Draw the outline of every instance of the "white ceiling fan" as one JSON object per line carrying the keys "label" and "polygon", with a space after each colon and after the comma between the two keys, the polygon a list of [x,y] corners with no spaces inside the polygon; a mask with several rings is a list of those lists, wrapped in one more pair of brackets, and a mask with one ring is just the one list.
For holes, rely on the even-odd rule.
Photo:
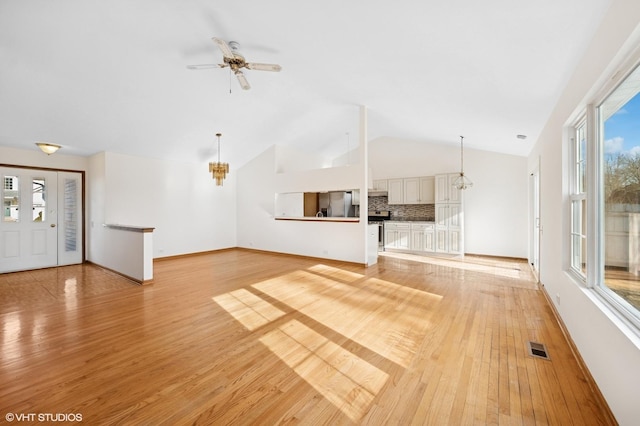
{"label": "white ceiling fan", "polygon": [[188,65],[187,68],[193,70],[230,67],[230,70],[234,72],[243,90],[251,89],[248,81],[240,69],[244,68],[254,70],[278,72],[282,69],[280,65],[276,64],[253,63],[248,63],[239,51],[239,43],[233,41],[227,42],[219,38],[213,37],[213,42],[219,47],[223,54],[223,59],[224,63],[220,64],[212,64]]}

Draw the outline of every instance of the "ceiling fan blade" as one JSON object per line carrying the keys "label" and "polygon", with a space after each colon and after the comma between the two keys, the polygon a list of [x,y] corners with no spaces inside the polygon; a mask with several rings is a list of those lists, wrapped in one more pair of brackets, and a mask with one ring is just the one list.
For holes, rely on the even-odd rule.
{"label": "ceiling fan blade", "polygon": [[207,69],[218,68],[224,68],[228,66],[228,64],[199,64],[197,65],[187,65],[187,68],[193,70]]}
{"label": "ceiling fan blade", "polygon": [[274,72],[278,72],[281,71],[282,67],[280,65],[276,64],[253,63],[252,63],[246,63],[246,68],[253,70],[270,71]]}
{"label": "ceiling fan blade", "polygon": [[212,40],[219,48],[222,52],[224,57],[233,58],[235,56],[232,50],[228,44],[223,40],[219,38],[213,36]]}
{"label": "ceiling fan blade", "polygon": [[239,71],[235,71],[235,74],[243,90],[249,90],[250,88],[248,81],[242,72],[238,70]]}

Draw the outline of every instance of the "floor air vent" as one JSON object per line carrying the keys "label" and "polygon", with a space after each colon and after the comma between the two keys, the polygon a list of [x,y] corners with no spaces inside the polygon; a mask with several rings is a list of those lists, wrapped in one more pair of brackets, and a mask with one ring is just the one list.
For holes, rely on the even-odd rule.
{"label": "floor air vent", "polygon": [[531,342],[528,342],[529,350],[530,355],[536,357],[548,360],[550,359],[546,348],[544,344],[533,342],[529,341]]}

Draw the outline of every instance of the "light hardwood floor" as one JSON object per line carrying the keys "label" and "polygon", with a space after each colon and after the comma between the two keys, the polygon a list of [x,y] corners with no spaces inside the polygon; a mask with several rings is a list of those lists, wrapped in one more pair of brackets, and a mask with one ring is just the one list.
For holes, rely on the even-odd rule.
{"label": "light hardwood floor", "polygon": [[[453,425],[515,424],[600,425],[613,423],[606,408],[599,405],[548,304],[524,262],[468,256],[465,261],[387,254],[372,268],[346,263],[236,249],[156,262],[152,286],[140,286],[91,264],[0,275],[0,423],[8,413],[81,413],[84,424],[340,424],[394,425],[414,424]],[[529,356],[527,341],[546,344],[551,360]]]}

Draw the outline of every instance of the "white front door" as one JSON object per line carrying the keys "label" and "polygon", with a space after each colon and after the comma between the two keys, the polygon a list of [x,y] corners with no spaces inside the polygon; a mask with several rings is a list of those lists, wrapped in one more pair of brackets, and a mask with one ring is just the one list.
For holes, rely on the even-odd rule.
{"label": "white front door", "polygon": [[2,179],[1,196],[3,203],[0,221],[0,272],[7,272],[48,267],[64,264],[78,263],[82,262],[81,195],[81,174],[21,168],[13,168],[1,167],[0,174]]}

